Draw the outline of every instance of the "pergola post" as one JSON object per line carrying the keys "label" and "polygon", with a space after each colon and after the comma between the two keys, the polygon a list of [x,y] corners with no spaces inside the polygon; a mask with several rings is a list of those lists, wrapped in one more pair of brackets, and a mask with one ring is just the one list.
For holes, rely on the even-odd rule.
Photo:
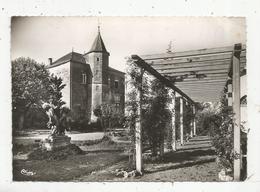
{"label": "pergola post", "polygon": [[191,120],[190,123],[190,137],[192,138],[194,136],[193,133],[193,120]]}
{"label": "pergola post", "polygon": [[235,155],[234,162],[234,180],[236,181],[240,181],[241,161],[241,150],[240,143],[241,145],[240,138],[240,111],[240,58],[241,48],[241,44],[236,44],[235,47],[233,57],[232,59],[233,63],[232,85],[233,89],[233,110],[234,116],[233,120],[234,132],[234,151]]}
{"label": "pergola post", "polygon": [[228,88],[227,92],[228,106],[232,106],[233,99],[232,98],[232,80],[230,79],[228,79],[227,84],[227,90]]}
{"label": "pergola post", "polygon": [[[192,138],[194,136],[193,123],[193,119],[194,118],[190,119],[190,137]],[[192,105],[189,106],[192,111]]]}
{"label": "pergola post", "polygon": [[164,135],[161,135],[160,148],[159,152],[160,156],[163,156],[164,154]]}
{"label": "pergola post", "polygon": [[174,151],[178,150],[176,148],[176,115],[175,117],[176,113],[175,107],[176,105],[175,97],[176,99],[175,90],[174,92],[171,88],[170,92],[171,102],[170,106],[171,118],[171,145],[173,151]]}
{"label": "pergola post", "polygon": [[137,90],[137,97],[136,95],[137,101],[137,116],[135,126],[135,135],[136,159],[136,171],[140,174],[142,174],[142,163],[143,165],[142,158],[142,126],[141,122],[142,118],[142,111],[141,113],[142,105],[142,82],[143,72],[144,72],[141,68],[141,74],[139,87]]}
{"label": "pergola post", "polygon": [[184,98],[180,97],[180,144],[183,145],[184,143],[183,128],[183,106],[184,108],[183,103],[183,99]]}
{"label": "pergola post", "polygon": [[193,121],[193,133],[195,137],[196,135],[196,118],[195,117],[196,113],[196,109],[194,104],[193,106],[193,116],[194,114]]}

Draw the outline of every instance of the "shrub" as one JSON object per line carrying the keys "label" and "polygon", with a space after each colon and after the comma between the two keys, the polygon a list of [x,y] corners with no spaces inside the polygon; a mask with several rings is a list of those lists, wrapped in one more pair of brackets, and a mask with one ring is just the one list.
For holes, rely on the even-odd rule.
{"label": "shrub", "polygon": [[[230,170],[229,174],[233,174],[233,164],[234,158],[238,158],[237,154],[234,153],[234,135],[233,118],[234,114],[232,112],[232,108],[227,105],[227,100],[225,96],[225,92],[223,92],[220,104],[218,109],[204,116],[203,122],[203,126],[208,127],[208,130],[213,140],[213,146],[215,147],[215,151],[217,155],[217,162],[223,170]],[[241,125],[241,149],[243,155],[247,153],[246,143],[247,145],[247,133],[243,129],[243,125]],[[243,162],[242,173],[242,178],[246,178],[246,161],[244,158]]]}
{"label": "shrub", "polygon": [[77,146],[73,144],[70,144],[70,145],[53,149],[52,151],[48,151],[44,149],[38,148],[29,154],[28,157],[31,160],[61,160],[65,159],[69,156],[74,155],[84,154],[84,152]]}

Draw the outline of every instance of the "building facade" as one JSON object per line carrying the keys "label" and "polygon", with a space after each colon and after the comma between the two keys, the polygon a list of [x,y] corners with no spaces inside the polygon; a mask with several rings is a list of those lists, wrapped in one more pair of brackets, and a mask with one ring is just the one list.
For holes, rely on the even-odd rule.
{"label": "building facade", "polygon": [[53,62],[51,58],[49,58],[49,63],[48,68],[51,73],[63,79],[63,83],[66,84],[65,88],[62,90],[63,98],[69,108],[70,108],[75,119],[82,118],[95,121],[96,118],[93,113],[94,109],[104,104],[109,104],[110,106],[115,108],[117,113],[124,114],[125,92],[125,73],[109,67],[109,59],[110,53],[107,51],[99,30],[97,36],[89,52],[82,54],[74,52],[69,53]]}

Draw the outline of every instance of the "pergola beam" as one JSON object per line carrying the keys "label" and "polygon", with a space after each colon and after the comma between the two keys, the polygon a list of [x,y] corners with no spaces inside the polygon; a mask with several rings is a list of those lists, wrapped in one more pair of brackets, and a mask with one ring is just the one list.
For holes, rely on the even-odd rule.
{"label": "pergola beam", "polygon": [[183,84],[188,83],[186,84],[193,83],[195,84],[196,82],[197,84],[202,83],[206,81],[210,83],[210,82],[212,83],[214,82],[225,81],[228,79],[223,77],[221,78],[217,78],[213,79],[215,78],[210,78],[200,79],[194,78],[186,79],[181,81],[177,80],[174,82],[176,82],[175,85],[181,85],[183,82]]}
{"label": "pergola beam", "polygon": [[[215,48],[203,49],[188,51],[179,52],[167,53],[160,54],[146,55],[141,55],[141,57],[145,60],[165,59],[169,58],[186,57],[190,57],[206,55],[216,54],[231,53],[231,55],[233,51],[233,47],[231,46],[227,47],[223,47]],[[243,45],[242,52],[243,54],[246,50],[246,46],[244,45]]]}
{"label": "pergola beam", "polygon": [[131,57],[139,67],[140,67],[155,77],[163,83],[168,87],[172,89],[185,98],[190,102],[193,103],[195,102],[187,95],[177,87],[169,80],[163,76],[157,71],[154,69],[141,58],[137,55],[132,55]]}
{"label": "pergola beam", "polygon": [[[223,73],[211,73],[206,76],[207,77],[213,77],[214,78],[219,77],[223,77],[227,78],[227,72]],[[178,78],[182,77],[182,75],[173,75],[169,74],[171,75],[164,75],[165,77]],[[187,78],[194,78],[196,77],[192,77],[188,76]],[[197,73],[201,75],[203,74],[199,73]]]}
{"label": "pergola beam", "polygon": [[195,78],[191,78],[183,79],[182,81],[180,80],[176,80],[175,82],[180,84],[182,83],[186,83],[190,82],[199,83],[206,81],[210,82],[221,81],[226,81],[227,79],[226,77],[222,76],[223,77],[213,78],[215,77],[207,78],[200,78],[202,79]]}
{"label": "pergola beam", "polygon": [[189,94],[194,93],[198,93],[205,94],[210,93],[214,92],[212,93],[218,92],[222,90],[219,86],[218,88],[214,89],[216,90],[207,88],[201,89],[195,89],[189,88],[183,89]]}
{"label": "pergola beam", "polygon": [[178,86],[179,88],[186,92],[189,91],[187,92],[193,91],[197,91],[195,90],[199,91],[203,91],[203,93],[207,93],[205,92],[212,90],[218,90],[216,91],[221,90],[223,90],[223,86],[225,85],[220,86],[222,85],[217,85],[205,86],[195,87],[195,85],[193,86]]}
{"label": "pergola beam", "polygon": [[178,86],[180,89],[185,90],[197,90],[202,91],[202,90],[206,91],[205,89],[211,90],[222,89],[223,89],[223,85],[205,86],[195,87],[194,85],[192,86]]}
{"label": "pergola beam", "polygon": [[157,60],[146,60],[144,59],[148,64],[152,65],[156,65],[160,64],[161,65],[178,64],[186,64],[194,62],[203,62],[218,61],[229,59],[231,59],[232,55],[232,53],[224,53],[226,54],[216,55],[208,55],[204,56],[190,57],[170,58],[168,58]]}
{"label": "pergola beam", "polygon": [[176,69],[172,69],[158,70],[156,70],[162,74],[173,73],[183,72],[181,73],[185,72],[187,73],[187,72],[191,74],[192,76],[192,74],[196,74],[196,72],[209,71],[221,70],[225,70],[228,71],[229,67],[229,65],[225,65],[221,66],[212,66],[202,67],[188,68],[180,69],[182,68]]}
{"label": "pergola beam", "polygon": [[166,79],[167,78],[173,79],[177,81],[181,78],[186,79],[184,80],[195,79],[202,80],[208,78],[216,79],[219,78],[223,78],[227,79],[227,73],[223,74],[219,73],[221,74],[210,74],[206,76],[203,76],[199,77],[201,76],[196,77],[196,75],[190,76],[192,75],[190,75],[186,77],[181,75],[180,76],[176,75],[178,76],[171,76],[165,75]]}
{"label": "pergola beam", "polygon": [[[216,66],[220,66],[227,65],[229,66],[231,62],[231,59],[227,59],[229,60],[226,60],[218,62],[214,61],[215,60],[208,62],[199,62],[183,63],[162,65],[156,64],[151,64],[152,67],[157,70],[177,69],[185,69],[190,68],[203,67]],[[241,61],[241,65],[244,66],[246,63],[246,61]]]}
{"label": "pergola beam", "polygon": [[[206,85],[204,86],[211,85],[223,85],[224,80],[219,80],[221,81],[209,82],[211,81],[205,82],[206,81],[202,82],[198,81],[192,82],[193,81],[185,82],[178,82],[174,84],[178,87],[181,86],[189,86],[187,85],[195,86],[193,85],[200,87]],[[225,83],[224,84],[225,86]]]}
{"label": "pergola beam", "polygon": [[222,65],[217,65],[213,66],[209,65],[205,66],[199,66],[186,68],[166,69],[155,69],[159,72],[163,74],[163,73],[176,72],[191,72],[193,73],[199,71],[207,71],[212,70],[225,69],[229,69],[229,64],[224,64]]}
{"label": "pergola beam", "polygon": [[193,94],[193,98],[196,97],[205,97],[210,98],[208,97],[219,99],[219,97],[217,97],[221,94],[216,92],[218,91],[215,92],[209,92],[204,94],[199,92],[190,92],[188,93]]}
{"label": "pergola beam", "polygon": [[229,64],[231,61],[231,59],[224,59],[226,60],[214,61],[216,60],[211,61],[195,62],[179,63],[163,64],[151,64],[151,66],[152,66],[156,69],[172,69],[183,68],[187,68],[201,66],[206,66],[210,65],[210,66],[214,65],[218,65]]}
{"label": "pergola beam", "polygon": [[185,90],[203,90],[204,88],[204,91],[207,91],[207,89],[211,90],[212,88],[212,90],[217,89],[223,89],[223,85],[224,86],[226,85],[222,83],[223,84],[218,84],[214,83],[216,84],[211,83],[213,84],[202,85],[198,86],[195,84],[179,85],[175,85],[179,88]]}
{"label": "pergola beam", "polygon": [[[225,69],[217,69],[215,70],[204,70],[196,71],[197,73],[195,74],[206,74],[204,75],[211,74],[227,73],[225,74],[229,73],[227,71],[229,70]],[[190,73],[191,71],[185,71],[187,72],[183,71],[175,72],[177,71],[172,71],[170,72],[165,72],[160,74],[167,75],[165,74],[169,75],[167,74],[177,75],[175,74],[182,75],[187,75],[185,74],[191,75],[191,73]]]}
{"label": "pergola beam", "polygon": [[221,86],[221,87],[225,86],[225,83],[221,82],[214,82],[210,83],[205,83],[201,85],[197,85],[196,83],[192,83],[186,84],[188,83],[184,84],[176,84],[176,87],[180,88],[178,89],[189,88],[195,88],[195,86],[199,88],[206,88],[216,86]]}
{"label": "pergola beam", "polygon": [[195,96],[192,98],[195,99],[199,102],[203,101],[208,102],[218,101],[219,99],[219,97],[217,97],[217,93],[215,96],[205,96],[201,95]]}
{"label": "pergola beam", "polygon": [[196,98],[198,102],[202,101],[206,102],[213,101],[219,101],[219,97],[218,99],[215,95],[215,97],[211,96],[201,96],[203,95],[195,97],[194,98],[195,100]]}
{"label": "pergola beam", "polygon": [[[202,74],[207,75],[227,75],[228,73],[225,69],[223,72],[223,70],[221,71],[213,72],[211,71],[207,73],[204,72],[204,73],[197,72],[196,74],[199,75],[204,75]],[[189,75],[191,74],[185,73],[179,73],[177,74],[171,73],[167,74],[164,74],[165,77],[178,77],[184,75]]]}
{"label": "pergola beam", "polygon": [[216,92],[219,92],[217,91],[213,92],[215,91],[210,92],[210,91],[204,94],[198,91],[192,92],[193,91],[188,92],[194,96],[192,97],[197,97],[195,96],[200,97],[210,97],[220,99],[217,97],[221,94]]}
{"label": "pergola beam", "polygon": [[[216,65],[227,62],[231,62],[232,60],[232,54],[231,56],[227,58],[211,59],[210,60],[202,59],[199,61],[193,61],[189,59],[190,60],[180,60],[180,62],[179,62],[176,60],[159,60],[147,61],[147,63],[154,67],[167,67],[165,68],[172,66],[177,66],[175,67],[181,66],[185,66],[183,67],[190,66],[199,65],[208,64],[212,64]],[[241,59],[241,63],[247,62],[246,61],[246,57],[242,57]]]}
{"label": "pergola beam", "polygon": [[194,81],[196,80],[192,81],[187,81],[177,82],[174,84],[178,85],[182,85],[191,84],[191,83],[193,84],[200,83],[201,86],[201,84],[216,83],[220,82],[222,83],[224,82],[225,84],[226,80],[227,79],[218,79],[214,80],[210,79],[208,80],[200,80]]}

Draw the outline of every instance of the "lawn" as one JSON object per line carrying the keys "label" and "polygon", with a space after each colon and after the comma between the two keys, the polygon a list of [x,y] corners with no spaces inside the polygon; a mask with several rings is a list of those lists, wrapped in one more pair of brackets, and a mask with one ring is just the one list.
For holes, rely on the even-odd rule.
{"label": "lawn", "polygon": [[[70,181],[75,179],[84,175],[88,175],[99,170],[103,169],[116,163],[123,159],[127,159],[128,157],[126,153],[124,153],[124,147],[116,143],[109,139],[105,137],[97,142],[85,143],[83,142],[80,148],[84,150],[80,152],[75,152],[73,148],[64,150],[60,150],[47,155],[47,152],[41,153],[43,152],[38,153],[39,150],[37,150],[38,144],[27,145],[15,144],[13,147],[13,152],[14,156],[13,161],[13,180],[16,181]],[[34,174],[24,174],[23,171],[36,173]]]}
{"label": "lawn", "polygon": [[215,162],[211,162],[203,163],[195,165],[183,167],[170,169],[162,171],[154,172],[150,173],[145,171],[143,176],[131,177],[125,178],[121,176],[120,177],[116,176],[115,171],[117,169],[119,169],[128,165],[128,161],[121,161],[113,165],[102,170],[96,172],[90,175],[86,175],[75,179],[72,181],[89,182],[105,181],[110,182],[120,181],[129,182],[141,182],[145,181],[154,182],[181,182],[185,181],[194,182],[213,182],[218,181],[218,173],[220,169]]}
{"label": "lawn", "polygon": [[[201,141],[187,143],[184,147],[180,146],[178,151],[174,152],[169,151],[160,159],[149,156],[149,150],[143,155],[144,169],[144,175],[142,176],[124,178],[123,175],[118,176],[116,171],[121,170],[131,172],[134,168],[129,162],[129,157],[127,153],[127,148],[129,151],[129,143],[121,142],[122,143],[115,142],[108,138],[104,137],[103,139],[95,141],[78,143],[81,149],[79,153],[71,153],[67,157],[62,150],[54,152],[55,156],[58,154],[59,159],[51,158],[35,158],[37,159],[28,158],[28,154],[35,150],[37,148],[37,144],[29,145],[14,145],[13,150],[14,157],[13,160],[13,181],[66,181],[84,182],[91,181],[167,181],[171,182],[182,181],[218,181],[218,173],[220,170],[215,161],[215,155],[214,150],[209,143],[201,143]],[[25,174],[25,172],[30,173],[34,174]],[[74,150],[69,150],[70,152]]]}
{"label": "lawn", "polygon": [[[112,165],[127,157],[127,156],[120,152],[103,152],[99,153],[87,153],[80,155],[69,156],[67,159],[63,160],[13,160],[13,180],[16,181],[69,181],[73,180],[78,177],[85,175],[91,174],[91,173]],[[35,173],[35,175],[29,175],[29,176],[21,174],[22,169]]]}
{"label": "lawn", "polygon": [[142,176],[124,178],[123,176],[116,176],[116,170],[122,170],[129,171],[129,164],[128,160],[123,160],[111,166],[105,168],[90,175],[86,175],[75,179],[74,181],[80,181],[84,182],[91,181],[129,181],[133,182],[146,181],[178,182],[185,181],[192,181],[209,182],[218,181],[218,175],[220,168],[215,161],[215,156],[212,150],[198,150],[194,151],[193,150],[187,151],[172,152],[165,154],[164,159],[154,160],[150,160],[148,159],[144,160],[144,175]]}

